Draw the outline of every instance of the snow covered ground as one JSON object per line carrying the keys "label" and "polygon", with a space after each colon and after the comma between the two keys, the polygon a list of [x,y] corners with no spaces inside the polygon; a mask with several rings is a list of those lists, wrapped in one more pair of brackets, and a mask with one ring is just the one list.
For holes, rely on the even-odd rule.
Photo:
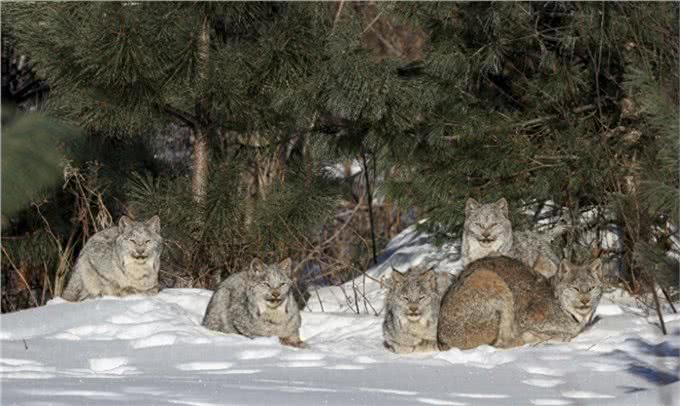
{"label": "snow covered ground", "polygon": [[608,293],[599,308],[596,323],[571,343],[543,345],[506,350],[483,347],[474,350],[400,356],[385,351],[381,343],[381,331],[382,291],[380,280],[388,275],[393,265],[400,270],[419,263],[435,266],[438,271],[456,273],[461,269],[455,245],[438,249],[429,244],[427,238],[408,230],[393,240],[381,257],[381,263],[364,276],[343,286],[314,289],[303,319],[301,335],[309,347],[305,349],[282,348],[274,338],[251,339],[214,333],[198,325],[212,292],[198,289],[168,289],[153,297],[102,298],[74,304],[55,299],[46,306],[0,316],[0,404],[5,405],[192,405],[196,406],[253,404],[314,405],[399,405],[638,405],[677,404],[680,394],[680,315],[665,312],[669,336],[660,335],[655,316],[618,291]]}

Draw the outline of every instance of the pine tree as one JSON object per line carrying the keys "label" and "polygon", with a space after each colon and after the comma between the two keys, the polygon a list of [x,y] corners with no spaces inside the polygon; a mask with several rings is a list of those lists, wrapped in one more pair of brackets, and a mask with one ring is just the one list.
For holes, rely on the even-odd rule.
{"label": "pine tree", "polygon": [[[531,227],[521,210],[551,202],[573,221],[588,209],[599,213],[591,227],[600,232],[612,221],[623,229],[649,230],[664,218],[677,222],[672,206],[678,192],[673,118],[677,124],[678,4],[569,3],[565,2],[489,3],[336,2],[332,3],[139,3],[61,3],[3,4],[3,18],[14,27],[19,45],[32,59],[52,89],[47,104],[50,111],[91,131],[121,137],[151,136],[170,121],[190,128],[194,145],[192,177],[134,175],[126,185],[126,196],[139,213],[161,212],[175,241],[185,245],[172,254],[192,256],[188,261],[175,261],[201,274],[253,253],[291,252],[291,235],[301,238],[329,212],[337,193],[334,182],[321,176],[323,165],[338,158],[359,159],[367,187],[384,178],[389,192],[404,207],[422,207],[430,230],[447,239],[461,230],[464,202],[469,196],[489,202],[503,196],[512,202],[517,228]],[[639,268],[632,252],[636,241],[652,244],[655,237],[647,232],[627,239],[629,269]],[[573,244],[587,229],[570,232],[568,243]],[[660,168],[669,175],[660,183],[654,173]]]}
{"label": "pine tree", "polygon": [[[3,17],[10,22],[21,47],[29,56],[52,89],[45,105],[50,113],[84,127],[90,134],[130,139],[151,137],[166,128],[169,121],[190,129],[193,142],[193,162],[190,180],[174,173],[133,172],[127,178],[109,180],[121,194],[116,195],[126,211],[142,217],[160,213],[169,247],[164,261],[173,278],[191,277],[194,284],[203,286],[213,271],[238,271],[254,254],[266,258],[291,254],[291,249],[282,241],[301,237],[328,215],[337,195],[333,182],[322,175],[321,162],[305,132],[310,128],[320,86],[315,74],[332,17],[326,4],[242,3],[141,3],[27,4],[3,4]],[[268,155],[281,160],[275,173],[251,174],[265,166]],[[252,199],[246,190],[265,177],[265,184],[258,199]]]}
{"label": "pine tree", "polygon": [[317,111],[320,116],[315,134],[323,139],[331,148],[336,158],[355,160],[361,163],[362,168],[361,177],[366,194],[372,241],[371,245],[373,262],[377,259],[378,244],[375,233],[373,202],[380,173],[389,172],[389,165],[385,166],[389,154],[409,143],[413,129],[435,104],[436,84],[418,73],[425,44],[423,30],[400,17],[395,3],[340,3],[335,4],[332,30],[328,37],[325,49],[324,62],[320,67],[316,81],[323,83],[319,97]]}
{"label": "pine tree", "polygon": [[[663,83],[677,83],[678,52],[677,48],[678,4],[637,4],[537,2],[528,4],[506,3],[472,3],[398,4],[398,12],[426,28],[429,50],[421,64],[421,74],[438,83],[437,104],[413,133],[411,141],[394,156],[402,168],[390,182],[390,190],[403,204],[421,206],[431,220],[428,226],[446,236],[460,231],[463,218],[463,204],[468,196],[490,202],[504,195],[516,210],[516,224],[522,225],[521,210],[550,200],[558,207],[566,207],[573,221],[582,211],[597,208],[600,215],[595,228],[602,228],[613,219],[604,217],[616,207],[615,192],[623,187],[635,166],[631,166],[631,156],[644,157],[659,147],[655,132],[642,132],[642,138],[635,139],[638,122],[627,117],[626,107],[631,100],[626,92],[625,75],[631,66],[630,53],[643,55]],[[675,99],[671,108],[675,113],[663,118],[677,121],[677,103]],[[625,219],[619,217],[613,221],[625,228]]]}
{"label": "pine tree", "polygon": [[33,201],[59,182],[63,176],[60,165],[63,158],[64,145],[82,136],[78,129],[71,127],[38,113],[19,113],[15,111],[10,111],[10,107],[4,107],[2,121],[3,126],[2,143],[2,217],[10,216],[27,207]]}
{"label": "pine tree", "polygon": [[52,88],[47,106],[54,114],[71,120],[86,129],[121,137],[137,136],[162,127],[170,120],[191,128],[193,143],[192,190],[195,202],[203,202],[206,195],[211,143],[219,132],[253,133],[277,126],[285,119],[280,110],[290,96],[290,89],[296,89],[312,66],[309,49],[319,36],[315,31],[315,7],[266,3],[172,3],[122,3],[7,4],[2,7],[8,12],[20,46],[29,54],[42,76],[48,80]]}

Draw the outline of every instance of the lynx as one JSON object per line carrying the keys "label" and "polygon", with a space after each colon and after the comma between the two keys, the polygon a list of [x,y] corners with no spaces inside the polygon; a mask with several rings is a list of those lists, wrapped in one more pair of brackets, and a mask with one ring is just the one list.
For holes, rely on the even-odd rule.
{"label": "lynx", "polygon": [[602,295],[602,263],[598,258],[588,265],[578,266],[565,261],[561,261],[557,273],[550,281],[531,272],[526,265],[516,259],[502,256],[483,258],[472,263],[462,272],[456,285],[447,292],[442,301],[438,326],[439,349],[445,350],[454,347],[462,349],[472,348],[485,344],[504,348],[546,341],[569,341],[583,330],[590,321]]}
{"label": "lynx", "polygon": [[463,264],[464,266],[480,258],[493,255],[504,255],[518,259],[527,265],[535,272],[549,278],[555,274],[559,260],[550,246],[550,241],[563,231],[564,227],[556,227],[549,233],[541,234],[529,231],[521,232],[513,232],[509,216],[507,201],[503,198],[492,204],[482,204],[471,198],[467,200],[465,210],[466,216],[464,227],[462,246]]}
{"label": "lynx", "polygon": [[423,351],[437,351],[436,337],[440,300],[444,290],[448,287],[449,279],[447,273],[436,273],[431,269],[427,270],[421,267],[415,267],[402,274],[393,268],[386,299],[385,316],[383,326],[384,346],[395,353],[405,353]]}
{"label": "lynx", "polygon": [[303,343],[299,337],[299,330],[301,319],[297,304],[293,297],[292,288],[293,283],[290,277],[291,269],[291,262],[289,258],[276,265],[267,265],[255,257],[247,270],[231,275],[221,283],[209,302],[202,324],[209,329],[226,333],[240,334],[248,337],[265,336],[277,336],[282,344],[291,346],[302,347]]}
{"label": "lynx", "polygon": [[162,238],[160,234],[160,218],[155,216],[145,222],[136,222],[123,215],[119,220],[117,227],[111,227],[95,234],[87,241],[78,258],[72,275],[62,295],[64,299],[71,301],[79,301],[104,295],[120,296],[137,293],[146,294],[157,293],[159,289],[158,278],[162,248]]}

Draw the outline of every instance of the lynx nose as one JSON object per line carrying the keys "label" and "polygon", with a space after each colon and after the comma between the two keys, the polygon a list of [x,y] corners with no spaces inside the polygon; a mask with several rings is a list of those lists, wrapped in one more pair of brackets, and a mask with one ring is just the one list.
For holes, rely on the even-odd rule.
{"label": "lynx nose", "polygon": [[588,298],[581,298],[580,300],[583,305],[589,305],[590,303],[590,299]]}
{"label": "lynx nose", "polygon": [[277,289],[276,291],[272,291],[271,294],[274,299],[278,299],[280,297],[280,293]]}
{"label": "lynx nose", "polygon": [[410,313],[416,313],[418,311],[418,307],[415,305],[409,305],[409,309]]}

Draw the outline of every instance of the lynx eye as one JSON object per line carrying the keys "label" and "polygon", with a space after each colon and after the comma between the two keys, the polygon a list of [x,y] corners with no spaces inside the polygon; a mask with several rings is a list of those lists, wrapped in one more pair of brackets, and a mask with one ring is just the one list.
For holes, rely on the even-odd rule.
{"label": "lynx eye", "polygon": [[133,239],[128,240],[133,244],[135,244],[136,246],[137,242],[137,241]]}
{"label": "lynx eye", "polygon": [[151,241],[152,240],[145,240],[145,244],[149,244]]}
{"label": "lynx eye", "polygon": [[408,302],[409,300],[410,299],[406,296],[402,296],[402,300]]}
{"label": "lynx eye", "polygon": [[420,302],[424,301],[426,297],[427,296],[420,296],[419,299]]}

